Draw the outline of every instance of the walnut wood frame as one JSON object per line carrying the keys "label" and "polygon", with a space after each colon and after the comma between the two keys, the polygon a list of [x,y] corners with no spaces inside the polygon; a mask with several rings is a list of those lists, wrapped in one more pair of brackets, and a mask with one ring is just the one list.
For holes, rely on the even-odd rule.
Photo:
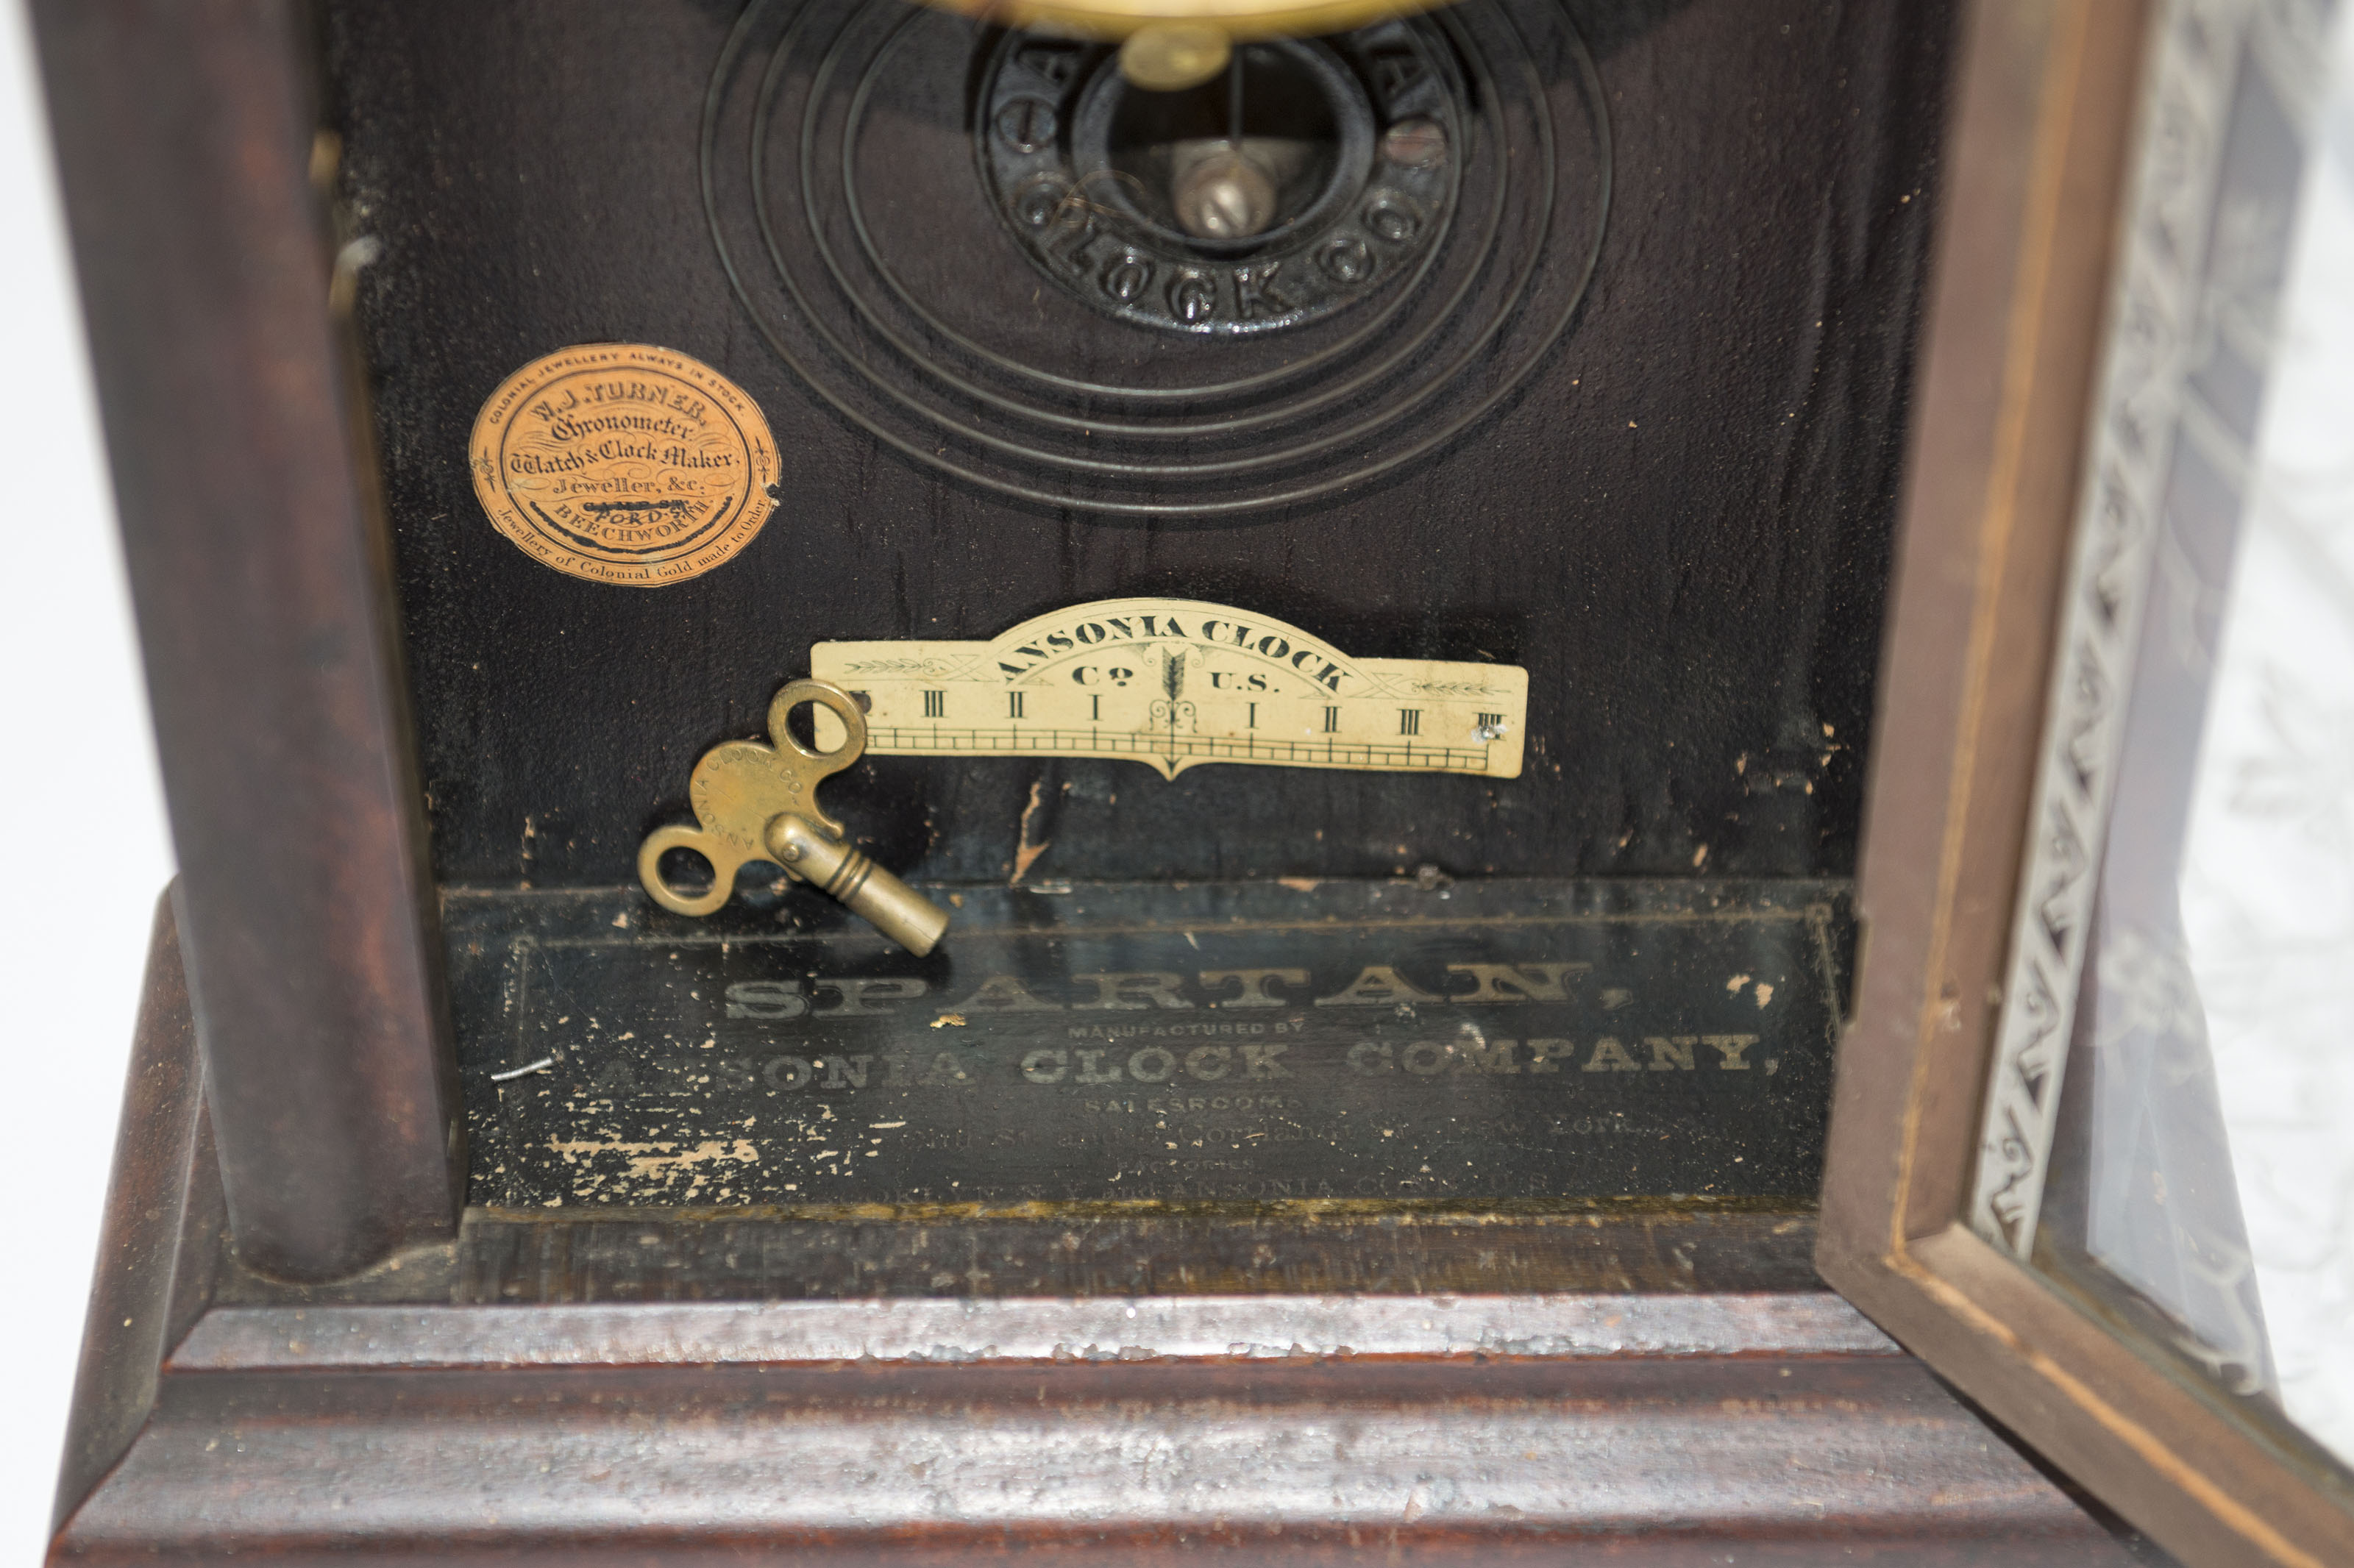
{"label": "walnut wood frame", "polygon": [[2149,32],[2161,7],[2148,0],[1989,1],[1968,22],[1916,409],[1859,895],[1866,936],[1856,1017],[1840,1051],[1817,1262],[1829,1282],[2123,1515],[2191,1563],[2354,1563],[2354,1514],[2328,1483],[2226,1408],[2224,1398],[2136,1349],[1965,1223],[2037,768],[2066,565],[2071,553]]}
{"label": "walnut wood frame", "polygon": [[[472,1213],[456,1240],[408,1247],[377,1269],[332,1286],[292,1287],[243,1270],[230,1248],[171,907],[160,911],[55,1516],[50,1563],[688,1563],[781,1559],[946,1564],[1025,1548],[1148,1563],[1201,1560],[1546,1562],[1595,1552],[1624,1564],[1884,1563],[2126,1567],[2132,1549],[1840,1298],[1807,1285],[1808,1216],[1773,1213],[1385,1226],[982,1220],[961,1225],[589,1216],[515,1223]],[[698,1229],[755,1252],[764,1223],[801,1266],[788,1288],[748,1297],[692,1256]],[[976,1280],[933,1278],[942,1257],[990,1264]],[[1354,1268],[1348,1284],[1317,1284],[1327,1254]]]}
{"label": "walnut wood frame", "polygon": [[375,513],[363,404],[338,354],[329,293],[338,261],[316,187],[313,86],[298,69],[292,9],[255,0],[40,0],[32,8],[142,642],[180,877],[175,887],[227,1203],[246,1260],[284,1278],[334,1278],[454,1229],[463,1188],[461,1128],[381,519]]}

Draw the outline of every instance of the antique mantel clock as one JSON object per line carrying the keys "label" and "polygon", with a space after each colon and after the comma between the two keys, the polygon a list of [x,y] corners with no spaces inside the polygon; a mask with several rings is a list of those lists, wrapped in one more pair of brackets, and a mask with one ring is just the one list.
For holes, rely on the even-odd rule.
{"label": "antique mantel clock", "polygon": [[2169,157],[2208,170],[2167,214],[2196,249],[2236,191],[2295,187],[2299,100],[2258,152],[2181,131],[2257,111],[2253,62],[2316,58],[2327,11],[2211,0],[1811,4],[1782,0],[930,8],[886,0],[151,5],[36,4],[183,868],[162,915],[58,1520],[58,1561],[258,1554],[685,1562],[785,1552],[933,1560],[1008,1549],[1733,1560],[2149,1561],[2349,1559],[2346,1471],[2266,1400],[2262,1357],[2167,1329],[2227,1322],[2232,1288],[2168,1297],[2147,1248],[2083,1234],[2056,1077],[1998,975],[2041,918],[2055,996],[2117,985],[2019,887],[2052,874],[2027,826],[2067,780],[2037,764],[2067,584],[2111,581],[2082,496],[2137,317],[2120,306]]}

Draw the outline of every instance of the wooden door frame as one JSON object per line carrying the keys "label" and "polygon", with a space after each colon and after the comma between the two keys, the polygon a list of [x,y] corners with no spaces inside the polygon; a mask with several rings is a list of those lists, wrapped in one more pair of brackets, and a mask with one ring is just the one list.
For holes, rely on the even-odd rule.
{"label": "wooden door frame", "polygon": [[1943,207],[1915,406],[1859,890],[1864,945],[1855,1019],[1840,1047],[1817,1261],[1830,1284],[2086,1488],[2190,1562],[2308,1563],[2354,1561],[2354,1514],[2217,1395],[2132,1346],[1965,1224],[2025,850],[2094,405],[2154,35],[2171,13],[2162,0],[1982,0],[1968,16],[1943,187]]}

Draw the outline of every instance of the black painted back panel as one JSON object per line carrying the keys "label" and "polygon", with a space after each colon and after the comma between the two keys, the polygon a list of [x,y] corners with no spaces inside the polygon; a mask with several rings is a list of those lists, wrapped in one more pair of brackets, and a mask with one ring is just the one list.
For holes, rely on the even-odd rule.
{"label": "black painted back panel", "polygon": [[[917,960],[822,899],[748,900],[707,921],[651,910],[636,888],[457,895],[446,908],[475,1203],[529,1213],[569,1205],[781,1205],[1064,1202],[1261,1203],[1296,1200],[1538,1202],[1607,1197],[1801,1200],[1817,1190],[1852,928],[1840,884],[1664,881],[1251,884],[965,889],[942,945]],[[1269,978],[1248,996],[1230,965]]]}
{"label": "black painted back panel", "polygon": [[[1035,611],[1082,599],[1152,591],[1225,600],[1287,618],[1364,655],[1496,658],[1531,668],[1529,771],[1514,782],[1205,767],[1172,783],[1119,762],[871,759],[828,787],[831,802],[889,865],[949,881],[1002,879],[1036,783],[1031,839],[1053,841],[1033,878],[1380,875],[1428,860],[1456,874],[1835,876],[1850,871],[1948,29],[1946,6],[1912,0],[1573,3],[1599,65],[1615,136],[1615,195],[1598,271],[1577,322],[1514,400],[1439,455],[1333,503],[1213,524],[1115,523],[1010,505],[915,469],[826,409],[764,344],[725,285],[696,196],[697,111],[735,7],[693,0],[584,5],[574,0],[337,0],[328,7],[331,72],[355,222],[383,245],[362,295],[440,878],[484,886],[623,884],[644,831],[682,815],[688,768],[713,741],[758,732],[768,696],[820,639],[986,636]],[[590,585],[540,567],[496,535],[473,499],[464,452],[473,413],[502,377],[535,355],[589,340],[643,340],[695,354],[738,380],[766,409],[784,453],[786,505],[743,556],[695,582],[652,590]],[[1009,242],[984,235],[942,247],[942,269],[1026,265]],[[972,179],[970,157],[951,145],[909,181]]]}

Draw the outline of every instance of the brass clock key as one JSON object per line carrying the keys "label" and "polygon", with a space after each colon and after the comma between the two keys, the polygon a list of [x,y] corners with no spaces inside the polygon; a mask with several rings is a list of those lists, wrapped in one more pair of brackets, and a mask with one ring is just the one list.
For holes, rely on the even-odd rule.
{"label": "brass clock key", "polygon": [[[824,682],[801,679],[783,687],[769,705],[769,726],[773,746],[755,741],[726,741],[704,755],[693,772],[689,790],[698,826],[673,825],[658,829],[645,839],[637,860],[642,883],[657,903],[680,915],[706,916],[727,902],[739,867],[750,861],[774,861],[790,875],[838,899],[888,937],[919,956],[932,949],[950,921],[947,913],[849,844],[843,825],[825,812],[815,799],[818,783],[856,762],[867,740],[864,714],[849,693]],[[804,702],[824,706],[843,723],[847,737],[837,750],[820,752],[801,744],[788,729],[788,715]],[[702,855],[712,866],[712,885],[699,895],[680,893],[663,881],[659,867],[663,854],[682,847]]]}

